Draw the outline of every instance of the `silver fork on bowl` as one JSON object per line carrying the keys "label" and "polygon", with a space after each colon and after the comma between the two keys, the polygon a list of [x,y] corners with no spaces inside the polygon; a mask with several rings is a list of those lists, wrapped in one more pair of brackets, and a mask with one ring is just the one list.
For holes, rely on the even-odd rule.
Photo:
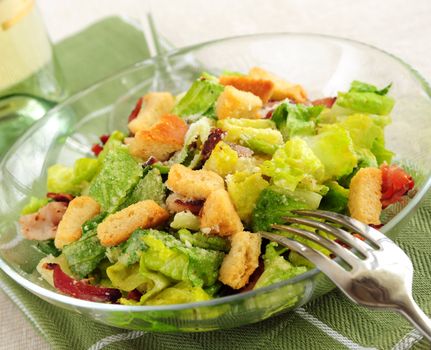
{"label": "silver fork on bowl", "polygon": [[[339,259],[333,259],[303,243],[276,233],[260,232],[263,237],[276,242],[300,254],[312,262],[326,275],[353,301],[358,304],[374,308],[385,308],[399,312],[409,320],[427,339],[431,342],[431,321],[415,302],[412,296],[413,268],[410,258],[394,242],[377,230],[353,218],[332,212],[315,210],[316,211],[299,210],[292,212],[299,217],[284,217],[286,223],[304,225],[331,234],[353,249],[350,249],[317,233],[304,229],[299,226],[291,226],[275,224],[271,226],[277,230],[291,233],[315,242],[331,251]],[[355,237],[352,232],[361,235],[365,240]]]}

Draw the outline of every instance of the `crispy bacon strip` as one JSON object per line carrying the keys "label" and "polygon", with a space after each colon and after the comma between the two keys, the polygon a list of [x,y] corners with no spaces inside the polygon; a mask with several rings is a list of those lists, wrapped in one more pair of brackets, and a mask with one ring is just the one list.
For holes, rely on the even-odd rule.
{"label": "crispy bacon strip", "polygon": [[196,215],[198,215],[202,207],[204,202],[203,200],[189,199],[176,193],[172,193],[167,197],[166,202],[167,207],[169,211],[174,212],[180,212],[189,210],[191,212]]}
{"label": "crispy bacon strip", "polygon": [[47,194],[47,198],[53,199],[54,201],[59,202],[69,203],[70,201],[74,199],[74,196],[70,194],[66,193],[60,193],[48,192]]}
{"label": "crispy bacon strip", "polygon": [[76,280],[64,273],[59,265],[54,263],[47,263],[42,267],[53,271],[53,279],[55,288],[65,294],[84,300],[99,302],[109,302],[114,303],[122,296],[120,290],[112,288],[99,287],[88,284],[85,280]]}
{"label": "crispy bacon strip", "polygon": [[396,165],[392,165],[382,164],[380,168],[382,172],[382,195],[381,199],[382,207],[385,208],[391,204],[395,203],[401,200],[402,197],[407,194],[407,192],[413,189],[415,184],[413,178],[408,174],[401,168]]}
{"label": "crispy bacon strip", "polygon": [[213,128],[210,133],[207,140],[204,142],[201,153],[202,158],[202,162],[204,162],[210,157],[211,153],[219,141],[220,142],[223,138],[225,134],[225,133],[222,129],[218,128]]}
{"label": "crispy bacon strip", "polygon": [[142,107],[143,100],[142,96],[137,102],[134,108],[128,118],[128,120],[129,124],[132,120],[136,118],[139,113]]}

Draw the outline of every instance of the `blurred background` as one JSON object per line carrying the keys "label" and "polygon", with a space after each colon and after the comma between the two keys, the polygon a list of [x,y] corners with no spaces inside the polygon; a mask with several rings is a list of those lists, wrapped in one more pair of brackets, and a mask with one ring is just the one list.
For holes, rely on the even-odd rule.
{"label": "blurred background", "polygon": [[[91,25],[109,16],[119,16],[132,25],[144,31],[144,35],[149,43],[149,50],[153,55],[156,51],[151,39],[147,14],[151,10],[158,33],[173,47],[181,47],[228,36],[267,32],[307,32],[333,35],[356,40],[376,46],[399,57],[417,69],[426,79],[431,80],[431,24],[431,0],[406,1],[402,0],[366,0],[356,1],[334,0],[267,0],[263,1],[247,0],[234,1],[230,0],[207,1],[189,0],[64,0],[36,0],[49,36],[55,45]],[[49,349],[48,344],[36,333],[16,306],[0,290],[0,349],[21,349],[25,345],[32,344],[32,349]],[[136,45],[146,45],[144,40],[137,39]],[[0,0],[0,4],[4,3],[9,0]],[[89,42],[89,46],[97,44]]]}

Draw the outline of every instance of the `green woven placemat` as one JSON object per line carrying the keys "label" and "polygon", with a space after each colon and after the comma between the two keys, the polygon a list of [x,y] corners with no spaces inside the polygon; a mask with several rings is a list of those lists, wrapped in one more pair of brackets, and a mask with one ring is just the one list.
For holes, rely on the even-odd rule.
{"label": "green woven placemat", "polygon": [[[295,311],[255,324],[235,329],[202,333],[168,334],[121,330],[96,323],[80,315],[55,307],[36,297],[22,288],[0,271],[0,286],[19,307],[39,332],[44,336],[54,349],[92,349],[237,349],[335,349],[374,349],[385,350],[430,349],[430,345],[403,319],[394,313],[372,311],[350,303],[338,290],[330,293]],[[56,45],[58,59],[63,70],[69,91],[75,92],[123,68],[147,57],[148,51],[142,33],[132,26],[118,18],[108,18],[71,37]],[[397,237],[397,242],[412,259],[415,268],[414,289],[415,298],[426,313],[431,314],[431,293],[430,289],[431,269],[431,195],[408,224]]]}

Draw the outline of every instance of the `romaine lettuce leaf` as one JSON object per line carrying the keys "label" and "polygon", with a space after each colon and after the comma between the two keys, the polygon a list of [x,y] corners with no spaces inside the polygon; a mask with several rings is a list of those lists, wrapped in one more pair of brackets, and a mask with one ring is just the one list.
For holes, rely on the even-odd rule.
{"label": "romaine lettuce leaf", "polygon": [[225,119],[217,121],[217,126],[227,133],[223,141],[236,143],[248,147],[254,151],[259,153],[270,154],[272,155],[279,146],[283,144],[283,138],[280,132],[275,129],[275,124],[271,120],[261,119],[252,120],[250,119]]}
{"label": "romaine lettuce leaf", "polygon": [[174,108],[173,113],[182,117],[198,114],[202,115],[210,109],[215,103],[218,97],[225,87],[212,79],[197,79],[192,85],[185,95],[181,99]]}
{"label": "romaine lettuce leaf", "polygon": [[353,142],[347,130],[336,124],[321,125],[318,135],[304,138],[310,147],[312,151],[323,164],[325,171],[324,179],[326,180],[340,177],[351,173],[358,163],[358,158],[354,148]]}
{"label": "romaine lettuce leaf", "polygon": [[192,233],[186,229],[180,229],[178,232],[178,236],[181,242],[183,242],[187,246],[193,245],[191,246],[197,247],[219,251],[228,252],[230,248],[229,240],[224,238],[220,236],[201,233],[202,232]]}
{"label": "romaine lettuce leaf", "polygon": [[137,264],[127,267],[126,267],[118,263],[107,269],[108,275],[112,281],[113,285],[122,290],[129,291],[137,288],[142,294],[139,301],[131,300],[124,298],[120,298],[119,303],[125,305],[145,305],[147,300],[163,290],[172,284],[171,280],[162,274],[148,270]]}
{"label": "romaine lettuce leaf", "polygon": [[386,95],[389,91],[392,85],[392,83],[388,84],[387,86],[380,90],[375,86],[370,84],[355,80],[355,81],[352,82],[350,87],[349,92],[368,92],[375,93],[379,95]]}
{"label": "romaine lettuce leaf", "polygon": [[381,115],[388,115],[392,110],[395,102],[393,98],[383,95],[378,94],[373,92],[361,92],[354,91],[345,93],[339,92],[336,103],[339,106],[350,109],[357,112],[374,114]]}
{"label": "romaine lettuce leaf", "polygon": [[23,207],[21,211],[21,215],[25,215],[34,213],[38,211],[41,208],[48,204],[48,198],[40,198],[34,197],[32,196],[27,204]]}
{"label": "romaine lettuce leaf", "polygon": [[236,169],[239,157],[236,151],[232,149],[229,145],[220,140],[214,148],[210,156],[203,166],[203,169],[212,171],[217,173],[224,178],[226,175],[234,173]]}
{"label": "romaine lettuce leaf", "polygon": [[78,185],[84,182],[90,182],[95,176],[99,169],[99,163],[98,159],[90,158],[80,158],[75,161],[73,171],[73,182]]}
{"label": "romaine lettuce leaf", "polygon": [[201,287],[197,286],[193,286],[190,282],[182,281],[175,285],[167,288],[162,291],[153,297],[147,300],[146,305],[161,305],[176,304],[189,303],[201,301],[210,300],[211,298]]}
{"label": "romaine lettuce leaf", "polygon": [[231,199],[241,220],[247,223],[251,222],[251,216],[260,194],[270,184],[265,180],[263,179],[261,173],[256,173],[252,174],[244,172],[237,172],[236,174],[230,175],[226,178],[228,192]]}
{"label": "romaine lettuce leaf", "polygon": [[198,231],[200,228],[200,218],[189,211],[183,211],[175,214],[175,215],[172,222],[171,221],[170,227],[174,229],[189,229],[194,231]]}
{"label": "romaine lettuce leaf", "polygon": [[285,259],[281,255],[287,249],[277,249],[278,247],[277,243],[271,241],[266,247],[265,253],[263,257],[264,261],[264,271],[256,283],[253,289],[257,289],[285,280],[289,279],[306,272],[307,268],[303,266],[293,266],[290,262]]}
{"label": "romaine lettuce leaf", "polygon": [[145,176],[141,178],[131,192],[127,197],[121,207],[125,208],[126,207],[137,202],[150,199],[163,206],[165,204],[166,194],[166,188],[163,182],[160,172],[157,168],[152,168],[154,169],[149,170]]}
{"label": "romaine lettuce leaf", "polygon": [[148,247],[146,251],[142,253],[140,263],[141,267],[162,273],[169,278],[179,281],[189,281],[196,286],[210,286],[217,280],[219,268],[224,257],[224,253],[212,250],[207,250],[197,247],[189,247],[171,235],[160,231],[152,230],[141,238]]}
{"label": "romaine lettuce leaf", "polygon": [[341,186],[338,182],[334,181],[330,181],[324,184],[329,188],[328,193],[323,197],[319,207],[320,209],[342,213],[346,212],[348,200],[349,190]]}
{"label": "romaine lettuce leaf", "polygon": [[299,136],[314,135],[316,132],[316,118],[321,113],[324,108],[323,106],[307,106],[299,104],[293,104],[286,102],[279,105],[274,112],[271,119],[276,123],[277,127],[282,133],[284,140],[288,140],[294,136]]}
{"label": "romaine lettuce leaf", "polygon": [[128,240],[116,246],[110,247],[107,248],[106,255],[111,262],[112,263],[120,262],[123,265],[128,266],[133,264],[139,262],[142,252],[147,249],[147,247],[142,239],[142,237],[148,233],[148,231],[151,233],[152,229],[148,230],[137,229],[139,230],[134,231]]}
{"label": "romaine lettuce leaf", "polygon": [[100,261],[104,260],[105,254],[105,247],[102,246],[97,236],[96,229],[86,232],[79,240],[65,246],[62,251],[63,255],[65,256],[69,266],[74,275],[80,279],[84,278],[96,268]]}
{"label": "romaine lettuce leaf", "polygon": [[272,230],[271,225],[285,222],[282,217],[291,215],[291,210],[306,209],[317,209],[320,203],[321,196],[313,192],[298,191],[292,192],[273,186],[270,186],[262,191],[256,203],[255,209],[252,214],[252,224],[253,232],[264,231],[268,231]]}
{"label": "romaine lettuce leaf", "polygon": [[124,202],[128,194],[135,186],[142,176],[143,170],[139,163],[131,156],[126,147],[117,147],[107,154],[100,171],[90,184],[89,191],[89,195],[95,199],[101,206],[102,210],[111,213],[118,209]]}
{"label": "romaine lettuce leaf", "polygon": [[[284,147],[280,147],[274,154],[270,161],[264,161],[261,165],[262,174],[271,177],[272,184],[291,191],[294,191],[301,181],[306,180],[303,184],[307,183],[306,177],[310,177],[315,179],[318,181],[322,181],[324,174],[324,168],[322,163],[304,140],[298,137],[295,137],[285,143]],[[311,180],[309,183],[314,184]]]}
{"label": "romaine lettuce leaf", "polygon": [[63,165],[59,164],[54,165],[49,167],[47,173],[47,191],[57,193],[67,193],[77,195],[80,193],[81,189],[80,185],[75,183],[74,178],[74,172],[73,168],[67,167]]}

